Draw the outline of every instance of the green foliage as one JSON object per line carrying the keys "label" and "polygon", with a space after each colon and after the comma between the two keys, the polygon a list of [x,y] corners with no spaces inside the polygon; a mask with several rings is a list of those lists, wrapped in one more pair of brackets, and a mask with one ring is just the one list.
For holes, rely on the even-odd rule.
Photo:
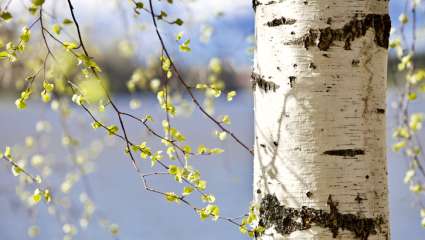
{"label": "green foliage", "polygon": [[[160,109],[164,112],[164,119],[154,119],[148,112],[144,118],[140,118],[136,112],[125,112],[115,102],[108,89],[108,75],[101,70],[102,61],[97,62],[91,53],[93,47],[87,44],[76,10],[71,1],[66,1],[71,15],[62,15],[58,12],[53,16],[45,6],[45,0],[31,0],[26,13],[33,23],[22,26],[21,16],[14,16],[6,9],[0,9],[1,22],[11,22],[23,28],[14,40],[0,41],[0,60],[11,63],[18,62],[29,76],[18,80],[16,86],[20,93],[15,102],[16,107],[21,110],[31,106],[30,102],[39,100],[46,103],[45,107],[59,116],[63,135],[60,142],[70,155],[60,157],[71,161],[73,168],[66,170],[59,183],[52,183],[51,173],[60,174],[55,171],[53,162],[49,149],[43,149],[39,139],[48,133],[53,126],[48,122],[41,121],[36,124],[36,135],[27,137],[17,153],[7,146],[0,156],[10,166],[12,175],[19,181],[16,192],[23,205],[32,210],[42,203],[47,204],[49,214],[61,211],[64,216],[69,215],[69,194],[78,190],[74,187],[81,180],[84,190],[80,192],[81,217],[77,226],[68,219],[60,220],[65,240],[75,238],[79,230],[88,227],[93,219],[98,219],[95,204],[88,195],[86,175],[94,171],[94,160],[104,147],[95,145],[89,147],[66,125],[70,117],[82,112],[90,121],[91,127],[102,134],[114,139],[124,142],[124,155],[129,158],[136,172],[140,177],[146,190],[163,196],[166,201],[186,205],[198,213],[202,220],[209,218],[216,220],[220,219],[220,211],[215,194],[207,192],[208,184],[199,171],[191,165],[200,156],[214,156],[223,153],[221,148],[207,146],[201,143],[192,146],[190,139],[179,128],[174,119],[181,116],[193,107],[198,109],[220,129],[212,134],[222,141],[230,136],[235,140],[240,140],[225,127],[231,124],[231,117],[226,114],[219,116],[214,115],[214,101],[221,97],[230,101],[236,96],[236,91],[228,91],[225,95],[226,87],[222,79],[223,67],[220,59],[212,58],[209,64],[208,76],[198,82],[189,82],[180,73],[165,43],[161,43],[161,56],[147,69],[140,67],[135,68],[126,86],[130,93],[134,95],[129,103],[131,110],[139,109],[144,110],[136,96],[142,91],[150,91],[156,95]],[[177,28],[185,24],[182,18],[172,16],[164,9],[156,11],[143,2],[131,0],[135,15],[148,14],[155,20],[155,28],[162,23]],[[128,117],[138,123],[161,143],[157,149],[153,149],[154,143],[149,142],[133,143],[133,132],[126,131]],[[150,184],[149,177],[166,175],[179,186],[177,190],[162,190]],[[180,51],[184,57],[192,52],[190,37],[181,32],[170,47]],[[120,231],[119,226],[102,218],[101,224],[114,238],[118,238]],[[121,52],[134,53],[133,43],[128,39],[120,40],[118,48]],[[34,224],[28,228],[28,237],[37,237],[41,230]],[[149,163],[153,173],[145,174],[146,169],[138,167],[141,159]],[[205,96],[201,102],[193,91],[198,91]],[[185,100],[180,89],[184,89],[191,99]],[[103,112],[112,112],[117,118],[110,118]],[[171,0],[167,0],[165,4],[177,4]],[[155,29],[158,34],[161,40],[161,31]],[[155,130],[162,127],[161,131]],[[420,79],[420,75],[414,77]]]}
{"label": "green foliage", "polygon": [[4,21],[8,21],[12,19],[13,17],[11,13],[7,11],[0,11],[0,18],[4,20]]}
{"label": "green foliage", "polygon": [[36,6],[40,6],[44,4],[45,0],[32,0],[32,3]]}
{"label": "green foliage", "polygon": [[[425,78],[425,69],[419,69],[415,61],[415,48],[416,42],[412,41],[410,46],[404,41],[405,37],[405,32],[408,27],[411,27],[411,31],[416,34],[417,31],[415,23],[417,20],[416,11],[420,5],[420,1],[412,1],[411,11],[406,10],[400,15],[398,19],[401,25],[400,31],[395,33],[397,38],[390,42],[390,47],[394,49],[399,59],[398,69],[405,77],[398,80],[403,90],[399,100],[399,108],[397,112],[397,121],[399,124],[395,129],[393,135],[395,142],[393,145],[393,151],[402,153],[408,162],[409,166],[405,173],[404,182],[409,185],[409,190],[417,196],[422,205],[421,193],[424,191],[423,184],[423,177],[425,173],[422,166],[424,162],[422,148],[422,143],[418,134],[422,127],[422,123],[424,119],[423,113],[416,113],[409,110],[411,102],[415,101],[425,89],[425,85],[423,81]],[[420,212],[422,219],[421,225],[425,227],[425,210],[421,208]]]}
{"label": "green foliage", "polygon": [[181,26],[185,23],[184,22],[182,19],[178,18],[172,23],[179,25],[180,26]]}
{"label": "green foliage", "polygon": [[61,31],[62,31],[62,27],[58,24],[54,24],[52,27],[52,30],[55,34],[60,35]]}

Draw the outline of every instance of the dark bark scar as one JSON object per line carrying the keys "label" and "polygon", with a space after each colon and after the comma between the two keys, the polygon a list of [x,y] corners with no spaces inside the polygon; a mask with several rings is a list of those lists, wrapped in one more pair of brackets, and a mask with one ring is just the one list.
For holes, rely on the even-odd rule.
{"label": "dark bark scar", "polygon": [[311,208],[304,206],[300,208],[292,208],[281,205],[279,201],[275,195],[268,194],[262,198],[259,211],[259,225],[267,229],[270,228],[274,228],[277,233],[284,235],[288,235],[296,231],[300,231],[309,229],[313,226],[317,226],[329,229],[335,239],[338,235],[340,230],[346,230],[352,232],[356,238],[363,240],[367,240],[370,235],[376,235],[380,231],[380,227],[385,221],[383,217],[369,218],[360,217],[360,214],[344,214],[339,212],[338,207],[338,203],[333,201],[332,196],[329,195],[327,203],[329,207],[329,211]]}

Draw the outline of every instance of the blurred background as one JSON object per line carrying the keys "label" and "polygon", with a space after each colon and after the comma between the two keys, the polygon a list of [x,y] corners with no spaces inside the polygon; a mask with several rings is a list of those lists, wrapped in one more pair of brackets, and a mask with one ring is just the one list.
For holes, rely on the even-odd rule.
{"label": "blurred background", "polygon": [[[79,107],[60,95],[69,95],[64,89],[64,77],[50,76],[50,69],[45,76],[55,82],[59,92],[47,105],[35,96],[24,111],[16,111],[15,100],[26,85],[25,78],[40,65],[45,52],[39,31],[34,26],[32,43],[23,59],[34,59],[12,63],[0,61],[0,147],[11,146],[13,152],[19,153],[18,160],[30,170],[43,176],[59,203],[54,207],[44,204],[36,205],[27,201],[29,191],[22,180],[11,175],[9,164],[0,162],[0,239],[158,239],[248,239],[234,226],[225,222],[201,221],[193,210],[182,205],[174,206],[161,197],[146,191],[125,154],[123,143],[90,126],[91,120]],[[223,90],[222,97],[217,98],[197,93],[206,109],[216,116],[229,115],[233,123],[228,127],[250,146],[253,142],[253,106],[250,88],[254,24],[252,2],[248,0],[181,0],[174,3],[156,2],[156,8],[166,11],[170,22],[182,18],[184,25],[160,23],[160,28],[170,52],[190,85],[201,83],[215,83]],[[143,116],[150,114],[156,120],[153,128],[161,132],[161,120],[165,117],[156,100],[155,92],[164,84],[160,63],[161,48],[155,35],[148,13],[142,10],[137,14],[131,1],[97,0],[73,0],[86,44],[97,63],[102,69],[102,76],[120,108]],[[190,160],[208,182],[208,191],[214,193],[223,216],[237,217],[246,213],[252,197],[252,157],[229,138],[217,136],[217,126],[213,125],[189,103],[190,99],[181,93],[183,89],[176,83],[170,82],[178,117],[173,119],[173,124],[186,135],[188,144],[202,144],[224,148],[224,153],[216,157],[198,157]],[[420,205],[417,194],[412,193],[403,180],[409,164],[401,154],[392,151],[392,133],[397,124],[397,103],[404,76],[397,71],[399,61],[396,51],[391,51],[389,62],[388,105],[388,149],[391,232],[393,239],[424,239],[425,230],[421,225]],[[0,23],[0,47],[4,48],[7,42],[19,38],[21,28],[35,20],[25,12],[31,1],[0,1],[0,6],[7,6],[17,21]],[[417,36],[415,61],[418,67],[425,67],[425,8],[418,5]],[[46,21],[52,29],[55,23],[71,17],[65,1],[46,1]],[[160,148],[161,142],[135,122],[127,120],[128,134],[137,142],[148,141],[154,150]],[[390,1],[394,29],[392,39],[400,37],[399,15],[409,6],[400,0]],[[76,61],[65,54],[51,71],[57,67],[68,69],[68,75],[78,79],[78,74],[69,69]],[[181,31],[183,40],[190,39],[190,53],[181,52],[175,38]],[[76,40],[74,28],[62,23],[60,36],[66,39]],[[161,189],[174,187],[172,179],[158,178],[152,182]],[[423,95],[410,105],[410,111],[421,112],[425,111]],[[112,110],[96,111],[100,119],[117,119]],[[238,91],[233,101],[227,102],[224,92]],[[405,28],[406,43],[412,42],[412,29]],[[149,168],[150,163],[142,163],[142,167]]]}

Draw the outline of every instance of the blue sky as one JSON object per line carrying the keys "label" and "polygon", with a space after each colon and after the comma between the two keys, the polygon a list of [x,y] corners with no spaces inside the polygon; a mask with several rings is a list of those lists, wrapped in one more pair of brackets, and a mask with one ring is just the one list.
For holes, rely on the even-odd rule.
{"label": "blue sky", "polygon": [[[161,24],[161,28],[170,50],[176,58],[188,64],[207,64],[210,58],[217,56],[222,58],[236,66],[247,67],[251,66],[252,56],[247,52],[252,43],[248,40],[254,31],[254,13],[251,5],[253,0],[181,0],[172,5],[156,2],[156,10],[165,9],[173,20],[178,16],[186,22],[185,27],[178,27],[174,24],[171,28],[166,24]],[[116,40],[128,36],[128,31],[123,26],[123,20],[120,16],[121,11],[126,12],[128,16],[132,16],[132,5],[131,1],[101,0],[74,0],[74,4],[78,17],[86,35],[91,37],[95,41],[97,46],[110,47],[116,46]],[[130,24],[133,43],[137,46],[136,51],[140,59],[143,60],[159,53],[160,47],[151,27],[150,19],[147,13],[143,12],[138,18],[128,17],[127,20]],[[178,53],[178,46],[175,42],[175,35],[182,30],[191,40],[192,53],[188,54]],[[425,8],[421,7],[418,11],[418,24],[421,28],[418,35],[418,49],[425,50]],[[403,11],[405,0],[391,0],[390,5],[390,12],[393,22],[393,27],[397,28],[399,15]],[[214,33],[207,45],[199,40],[202,26],[209,26],[214,29]],[[58,2],[58,12],[69,14],[66,6],[60,6]],[[135,29],[139,29],[142,24],[146,30],[141,32]],[[217,13],[222,13],[221,17],[217,17]],[[410,40],[410,33],[408,29],[407,33]]]}

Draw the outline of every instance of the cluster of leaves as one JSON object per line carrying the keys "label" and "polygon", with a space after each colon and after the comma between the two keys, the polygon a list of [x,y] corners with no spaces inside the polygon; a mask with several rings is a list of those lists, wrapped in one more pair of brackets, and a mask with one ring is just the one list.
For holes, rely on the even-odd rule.
{"label": "cluster of leaves", "polygon": [[[12,166],[12,173],[16,176],[24,175],[26,180],[30,179],[33,189],[29,197],[28,191],[22,191],[21,198],[30,200],[32,207],[42,201],[49,205],[49,211],[53,213],[61,207],[60,195],[66,198],[78,182],[82,180],[85,190],[79,194],[83,212],[79,221],[82,229],[87,227],[91,219],[96,217],[90,184],[85,176],[92,171],[86,155],[80,154],[81,146],[78,139],[72,135],[65,123],[74,110],[70,105],[71,101],[92,120],[91,128],[103,130],[106,136],[122,141],[124,145],[124,152],[131,162],[136,172],[140,177],[146,190],[163,196],[166,201],[185,204],[196,211],[201,219],[223,220],[239,227],[242,233],[247,233],[252,237],[262,229],[250,227],[255,224],[256,217],[252,207],[249,214],[238,223],[238,218],[222,217],[214,195],[207,192],[207,181],[201,177],[201,172],[191,165],[191,158],[202,156],[215,156],[223,152],[221,148],[208,147],[204,144],[191,146],[185,135],[174,124],[172,120],[190,104],[196,108],[218,127],[214,133],[222,142],[229,136],[252,154],[251,150],[226,127],[231,124],[230,115],[214,116],[214,100],[224,95],[225,88],[224,81],[219,78],[222,72],[221,60],[214,58],[210,61],[208,78],[194,87],[190,86],[180,73],[164,42],[158,26],[158,21],[178,27],[183,25],[184,21],[180,18],[170,19],[167,12],[162,10],[157,14],[151,0],[147,4],[140,1],[131,1],[128,7],[132,8],[136,16],[144,12],[151,17],[158,39],[161,44],[160,71],[163,77],[159,79],[151,79],[152,75],[138,68],[126,85],[131,93],[137,93],[138,87],[149,85],[150,90],[156,94],[160,109],[165,113],[165,119],[156,122],[150,114],[142,118],[135,114],[122,111],[109,94],[107,77],[91,55],[83,40],[82,34],[72,1],[66,0],[71,19],[50,14],[46,9],[47,0],[33,0],[27,10],[34,20],[30,25],[24,27],[18,43],[8,42],[0,53],[0,59],[11,62],[23,61],[25,52],[31,47],[30,40],[41,43],[46,52],[46,56],[31,68],[32,73],[25,79],[20,95],[15,103],[19,110],[26,109],[30,100],[36,95],[53,110],[60,115],[64,135],[62,142],[69,152],[75,171],[69,171],[55,190],[44,184],[40,176],[34,176],[25,169],[24,165],[13,160],[10,148],[6,148],[5,153],[0,156]],[[150,142],[134,143],[126,130],[124,118],[128,118],[137,122],[161,142],[162,146],[154,151]],[[151,186],[148,179],[155,176],[169,176],[182,186],[179,191],[164,191]],[[48,177],[52,170],[42,154],[36,154],[30,159],[34,169],[42,172],[44,177]],[[191,52],[190,39],[181,32],[176,37],[176,47],[183,55]],[[65,239],[71,239],[77,234],[79,227],[68,221],[61,226]],[[119,226],[98,216],[102,225],[115,237],[119,232]],[[6,22],[13,22],[14,16],[6,7],[0,10],[0,17]],[[101,119],[97,116],[107,110],[111,111],[118,117],[118,122],[108,119]],[[139,162],[149,160],[153,173],[140,168]],[[35,225],[29,228],[28,234],[33,237],[39,234],[40,229]],[[196,97],[195,88],[205,95],[203,105]],[[225,97],[230,103],[236,95],[236,91],[229,91]],[[183,89],[190,96],[190,101],[184,101],[181,93],[177,89]],[[130,103],[132,109],[140,108],[140,101],[133,99]],[[155,131],[153,126],[158,122],[162,123],[163,133]],[[38,25],[39,37],[31,37]],[[193,202],[196,198],[203,203],[197,207]],[[45,129],[47,124],[42,123],[36,128]],[[173,4],[173,0],[168,0],[166,4]],[[171,80],[179,84],[170,85]],[[95,154],[87,154],[94,158]],[[28,140],[30,145],[35,142]],[[71,35],[69,31],[76,31]],[[50,182],[49,186],[56,185]]]}
{"label": "cluster of leaves", "polygon": [[[423,194],[425,190],[424,180],[425,178],[425,170],[423,166],[425,157],[419,133],[422,128],[422,124],[425,119],[424,113],[417,112],[413,111],[411,107],[417,100],[419,96],[425,92],[425,69],[417,67],[416,60],[416,45],[418,29],[417,28],[417,10],[420,6],[420,1],[416,0],[406,0],[406,6],[405,10],[399,17],[400,28],[393,34],[399,36],[390,43],[390,47],[394,49],[399,60],[398,71],[403,74],[404,78],[397,82],[401,91],[397,105],[397,126],[393,134],[395,142],[392,149],[396,152],[401,152],[408,162],[409,167],[405,173],[404,182],[409,185],[409,189],[418,197],[420,212],[422,219],[422,226],[425,227],[425,206],[423,202]],[[406,32],[407,28],[411,28],[412,35],[410,43],[407,40]]]}

